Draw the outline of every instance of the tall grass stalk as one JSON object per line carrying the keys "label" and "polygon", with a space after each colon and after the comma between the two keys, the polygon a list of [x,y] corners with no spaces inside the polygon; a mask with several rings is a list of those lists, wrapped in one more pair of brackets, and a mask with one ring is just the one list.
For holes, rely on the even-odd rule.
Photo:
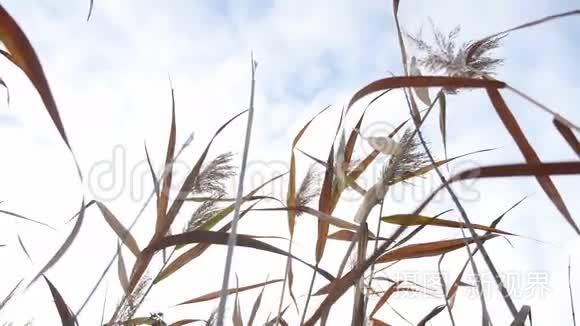
{"label": "tall grass stalk", "polygon": [[249,149],[253,122],[254,108],[255,78],[255,72],[257,65],[252,53],[251,58],[251,82],[250,99],[248,111],[248,117],[241,165],[235,203],[234,214],[231,226],[231,230],[228,239],[226,259],[218,309],[217,314],[217,326],[223,326],[225,310],[227,299],[227,292],[234,250],[237,239],[237,226],[240,214],[240,208],[242,203],[243,189],[243,185],[245,176],[247,160]]}

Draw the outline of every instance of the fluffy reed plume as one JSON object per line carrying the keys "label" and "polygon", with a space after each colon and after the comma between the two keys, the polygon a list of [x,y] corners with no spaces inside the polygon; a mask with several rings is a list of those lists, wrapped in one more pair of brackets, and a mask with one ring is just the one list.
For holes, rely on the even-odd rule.
{"label": "fluffy reed plume", "polygon": [[139,308],[139,303],[142,302],[142,298],[146,291],[152,279],[146,274],[139,283],[133,292],[124,301],[119,314],[117,321],[123,321],[131,319]]}
{"label": "fluffy reed plume", "polygon": [[204,167],[197,178],[192,191],[195,194],[212,194],[213,196],[220,197],[226,194],[225,183],[228,179],[236,175],[235,168],[231,163],[233,155],[230,151],[217,156],[216,158]]}
{"label": "fluffy reed plume", "polygon": [[196,210],[195,210],[184,229],[184,233],[185,232],[191,231],[196,229],[219,211],[217,204],[218,200],[222,197],[216,197],[207,200],[200,204]]}
{"label": "fluffy reed plume", "polygon": [[408,128],[402,135],[397,152],[393,155],[391,157],[387,165],[385,165],[382,175],[382,179],[385,184],[390,184],[395,180],[397,180],[412,172],[417,170],[429,162],[429,158],[423,149],[419,140],[414,131]]}
{"label": "fluffy reed plume", "polygon": [[[306,206],[315,198],[319,195],[320,189],[320,173],[316,169],[314,165],[311,165],[300,186],[296,196],[296,205],[300,207],[302,206]],[[296,215],[300,215],[303,212],[297,211]]]}
{"label": "fluffy reed plume", "polygon": [[[432,38],[432,45],[424,39],[421,31],[414,35],[407,34],[408,38],[418,51],[419,55],[417,59],[417,63],[427,70],[433,73],[441,73],[448,76],[455,77],[462,77],[475,78],[495,75],[495,70],[503,63],[503,59],[495,57],[492,52],[501,46],[501,41],[507,34],[478,41],[469,41],[458,46],[458,36],[461,30],[459,26],[455,27],[449,33],[445,34],[435,27],[431,20]],[[459,90],[452,88],[444,88],[444,91],[449,94],[455,94]]]}

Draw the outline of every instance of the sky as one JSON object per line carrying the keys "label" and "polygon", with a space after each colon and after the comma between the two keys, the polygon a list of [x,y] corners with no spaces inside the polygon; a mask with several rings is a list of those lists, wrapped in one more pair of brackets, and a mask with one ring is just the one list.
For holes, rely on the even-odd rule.
{"label": "sky", "polygon": [[[0,165],[0,207],[53,225],[57,232],[4,215],[0,220],[0,257],[2,262],[1,298],[23,277],[29,281],[55,252],[73,227],[65,222],[77,211],[83,197],[102,201],[128,226],[152,189],[143,147],[145,141],[156,169],[162,169],[170,123],[170,78],[175,91],[178,145],[193,132],[194,140],[184,153],[174,182],[177,187],[218,126],[248,106],[251,52],[257,61],[255,116],[245,188],[251,189],[270,177],[287,171],[292,137],[314,114],[329,104],[334,106],[311,125],[299,148],[319,158],[327,157],[341,109],[353,93],[375,79],[403,73],[390,2],[311,1],[174,1],[96,0],[92,18],[87,23],[88,0],[6,0],[1,3],[25,31],[40,58],[85,179],[81,185],[70,156],[27,78],[7,61],[0,61],[0,74],[11,90],[9,106],[0,91],[0,150],[4,153]],[[531,305],[536,324],[571,325],[567,275],[568,260],[577,272],[579,239],[532,178],[507,179],[454,185],[474,223],[487,224],[524,196],[530,196],[501,222],[501,229],[523,235],[506,240],[496,238],[485,245],[503,276],[515,279],[514,298],[516,305]],[[526,92],[577,124],[580,81],[574,69],[580,52],[575,32],[580,26],[575,16],[508,35],[497,55],[506,58],[496,77]],[[430,19],[445,32],[461,24],[460,40],[476,39],[540,17],[577,8],[573,1],[508,1],[464,2],[450,1],[401,1],[400,18],[404,30],[414,34],[422,25],[427,33]],[[487,164],[522,162],[522,157],[482,91],[469,91],[448,98],[448,153],[452,156],[490,147],[497,149],[450,164],[448,174]],[[64,257],[47,274],[74,312],[78,309],[116,249],[116,238],[96,208],[89,209],[79,236]],[[138,315],[163,311],[168,322],[184,318],[207,318],[218,301],[174,307],[179,302],[219,289],[226,248],[216,246],[153,290]],[[508,92],[502,93],[543,161],[572,160],[576,157],[552,127],[550,116]],[[36,325],[58,325],[58,316],[46,284],[38,282],[18,294],[0,314],[0,321],[21,325],[30,320]],[[234,268],[243,286],[283,276],[285,258],[248,249],[235,249]],[[376,316],[394,325],[408,324],[393,308],[414,324],[443,300],[419,294],[395,295]],[[402,95],[394,93],[371,107],[362,129],[363,135],[386,134],[407,116]],[[106,296],[105,316],[110,316],[122,293],[114,266],[79,318],[81,325],[98,324]],[[438,185],[431,175],[390,193],[384,215],[410,212]],[[254,212],[240,224],[240,233],[288,236],[285,213]],[[382,274],[386,277],[429,282],[437,271],[437,257],[404,262]],[[215,140],[210,157],[229,151],[236,153],[234,163],[239,166],[246,118],[240,118]],[[313,263],[316,221],[306,215],[298,220],[293,253]],[[477,259],[488,288],[485,293],[495,325],[510,323],[511,317],[482,260]],[[454,313],[459,326],[481,319],[479,301],[471,288],[460,289]],[[580,208],[576,190],[580,177],[553,178],[574,217]],[[132,233],[144,248],[154,227],[154,207],[150,204]],[[452,282],[467,256],[463,249],[445,256],[443,267],[447,283]],[[330,242],[321,265],[334,274],[346,248],[344,243]],[[352,296],[346,295],[334,308],[329,321],[333,325],[348,325]],[[437,156],[444,157],[436,116],[427,121],[424,132]],[[268,286],[258,321],[277,309],[280,285]],[[349,192],[334,214],[349,221],[361,198]],[[306,294],[311,270],[294,262],[297,296]],[[415,241],[430,241],[461,237],[460,230],[435,230],[422,233]],[[432,215],[454,207],[448,197],[442,196],[424,212]],[[368,98],[355,107],[344,122],[348,132],[354,126]],[[284,199],[286,178],[263,191]],[[241,294],[245,319],[258,291]],[[307,157],[297,154],[299,179],[311,163]],[[362,185],[371,186],[380,171],[379,167],[363,176]],[[355,148],[355,157],[363,157],[370,149],[363,142]],[[448,315],[442,312],[431,325],[449,325]],[[28,260],[17,243],[20,235],[33,260]],[[298,323],[298,314],[291,308],[286,318],[292,324]],[[573,293],[580,297],[580,280],[572,278]],[[179,216],[174,232],[181,230],[188,216]],[[286,249],[287,241],[271,240],[274,245]],[[134,262],[129,251],[123,251],[127,265]],[[317,307],[321,298],[313,298],[310,308]],[[384,226],[385,236],[395,228]],[[447,218],[460,218],[455,210]],[[326,284],[318,278],[315,288]],[[273,207],[271,201],[259,207]],[[376,211],[370,223],[376,223]]]}

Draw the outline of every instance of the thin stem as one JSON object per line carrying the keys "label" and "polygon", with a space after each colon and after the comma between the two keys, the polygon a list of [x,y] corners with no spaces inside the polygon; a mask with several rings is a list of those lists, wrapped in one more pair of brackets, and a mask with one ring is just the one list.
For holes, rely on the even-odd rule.
{"label": "thin stem", "polygon": [[455,323],[448,297],[447,296],[447,289],[445,281],[442,274],[441,268],[441,264],[445,255],[445,253],[443,253],[440,257],[439,261],[438,262],[438,271],[440,279],[440,282],[444,298],[445,298],[445,305],[448,311],[452,326],[455,326]]}
{"label": "thin stem", "polygon": [[227,292],[233,257],[234,248],[237,241],[237,226],[239,218],[242,201],[243,191],[243,186],[250,143],[253,120],[254,110],[255,75],[255,70],[257,65],[252,54],[251,59],[251,83],[250,100],[244,147],[236,197],[236,201],[234,207],[234,214],[231,226],[231,231],[228,238],[228,246],[224,271],[222,286],[220,293],[220,299],[217,316],[217,326],[223,326],[224,320],[225,308],[227,300]]}
{"label": "thin stem", "polygon": [[[381,226],[381,218],[383,214],[384,201],[384,197],[380,202],[380,206],[378,218],[376,231],[375,236],[374,248],[373,252],[377,250],[380,236]],[[373,262],[370,268],[370,277],[368,285],[367,296],[364,304],[364,308],[365,314],[367,309],[367,308],[371,290],[372,290],[372,284],[374,273],[375,267],[375,263]]]}
{"label": "thin stem", "polygon": [[568,270],[568,274],[569,292],[570,300],[573,325],[576,326],[575,310],[574,305],[572,290],[571,277],[571,263],[569,258]]}
{"label": "thin stem", "polygon": [[[280,315],[282,311],[283,301],[284,296],[286,287],[286,283],[288,279],[288,275],[290,270],[290,256],[288,256],[286,262],[286,264],[284,278],[282,285],[282,289],[281,291],[278,310],[276,318],[276,326],[278,326],[280,321]],[[288,249],[288,253],[291,253],[292,246],[293,240],[293,234],[294,236],[293,232],[290,237],[290,239]]]}
{"label": "thin stem", "polygon": [[316,269],[315,269],[313,274],[312,275],[310,284],[309,288],[309,292],[306,300],[305,305],[302,316],[301,315],[301,320],[299,325],[301,325],[304,323],[308,307],[311,296],[312,291],[314,283],[316,276]]}

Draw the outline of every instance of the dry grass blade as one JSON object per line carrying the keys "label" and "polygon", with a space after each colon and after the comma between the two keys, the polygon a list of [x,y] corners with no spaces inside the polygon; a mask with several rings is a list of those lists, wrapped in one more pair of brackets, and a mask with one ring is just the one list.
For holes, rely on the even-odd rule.
{"label": "dry grass blade", "polygon": [[371,326],[391,326],[391,325],[381,320],[377,319],[372,319],[371,322]]}
{"label": "dry grass blade", "polygon": [[525,304],[517,314],[514,320],[510,325],[513,326],[525,326],[526,321],[529,317],[530,323],[532,322],[531,315],[531,307]]}
{"label": "dry grass blade", "polygon": [[118,277],[121,285],[126,295],[130,295],[130,293],[128,293],[128,278],[126,269],[125,264],[122,253],[122,249],[120,245],[120,243],[118,243],[117,250],[118,255],[117,253],[118,262],[117,266],[118,270]]}
{"label": "dry grass blade", "polygon": [[[332,146],[328,156],[327,165],[319,199],[319,211],[326,214],[330,214],[332,210],[332,187],[334,171],[333,172],[334,160],[334,146]],[[318,221],[318,227],[315,256],[316,262],[318,264],[322,258],[326,243],[329,227],[329,223],[320,219]]]}
{"label": "dry grass blade", "polygon": [[[350,134],[347,142],[345,146],[344,155],[344,159],[342,163],[344,168],[348,167],[351,161],[353,152],[354,152],[354,147],[356,143],[359,134],[357,131],[361,129],[363,120],[369,106],[368,104],[367,106],[361,115],[357,123],[353,129]],[[342,162],[337,162],[340,163]]]}
{"label": "dry grass blade", "polygon": [[331,225],[346,229],[355,230],[359,227],[357,225],[339,218],[324,213],[309,207],[303,207],[289,208],[283,207],[281,208],[266,208],[254,209],[257,211],[282,211],[293,210],[306,213],[310,215],[314,216],[319,220],[321,220]]}
{"label": "dry grass blade", "polygon": [[[236,288],[228,289],[227,292],[228,295],[231,294],[248,291],[256,288],[263,287],[270,284],[277,283],[282,281],[282,279],[277,279],[264,282]],[[219,298],[219,290],[214,292],[208,293],[198,297],[179,303],[178,305],[190,304],[209,301]]]}
{"label": "dry grass blade", "polygon": [[[352,230],[343,230],[345,229],[334,232],[327,237],[330,239],[344,241],[352,241],[352,239],[356,236],[356,232],[350,231]],[[368,237],[367,235],[368,240],[376,240],[377,238],[369,232]],[[377,239],[382,240],[387,240],[387,238],[384,238],[380,237]]]}
{"label": "dry grass blade", "polygon": [[9,107],[10,103],[10,91],[7,85],[3,79],[1,77],[0,79],[0,85],[1,85],[6,89],[7,97],[7,104]]}
{"label": "dry grass blade", "polygon": [[451,77],[435,76],[419,76],[399,77],[390,77],[378,80],[371,83],[364,87],[353,95],[349,103],[348,108],[352,107],[357,101],[369,94],[379,91],[388,89],[414,87],[442,87],[465,88],[490,88],[494,89],[503,88],[507,85],[501,81],[472,78]]}
{"label": "dry grass blade", "polygon": [[576,155],[580,157],[580,143],[570,128],[561,122],[557,119],[553,119],[553,123],[561,135],[566,141],[572,149],[576,154]]}
{"label": "dry grass blade", "polygon": [[152,177],[153,184],[156,197],[157,201],[159,201],[160,192],[158,179],[155,173],[148,151],[146,144],[144,142],[144,148],[146,156],[146,158],[149,170]]}
{"label": "dry grass blade", "polygon": [[30,262],[33,263],[33,261],[25,246],[24,245],[20,235],[19,233],[17,236],[19,244],[21,248],[27,257]]}
{"label": "dry grass blade", "polygon": [[402,282],[403,281],[398,281],[390,286],[381,297],[373,309],[369,316],[369,318],[373,318],[373,317],[380,309],[386,302],[390,297],[391,295],[397,291],[398,287]]}
{"label": "dry grass blade", "polygon": [[[194,186],[199,173],[211,146],[215,138],[233,121],[248,110],[244,110],[230,119],[219,128],[215,133],[206,147],[204,151],[184,181],[180,190],[168,211],[162,227],[159,229],[159,233],[154,235],[150,242],[152,244],[160,240],[168,232],[170,227],[174,220]],[[133,268],[129,282],[129,292],[131,293],[140,280],[154,255],[148,253],[148,254],[139,256]]]}
{"label": "dry grass blade", "polygon": [[193,323],[200,322],[206,322],[205,320],[195,319],[183,319],[169,324],[169,326],[181,326]]}
{"label": "dry grass blade", "polygon": [[[70,144],[55,101],[46,78],[41,64],[31,44],[25,34],[6,10],[0,4],[0,40],[4,45],[10,55],[11,61],[23,71],[39,93],[44,105],[61,137],[72,154],[72,148]],[[80,168],[73,153],[73,156],[79,177],[82,179]]]}
{"label": "dry grass blade", "polygon": [[0,213],[15,217],[26,221],[32,222],[37,224],[42,225],[51,229],[54,231],[56,231],[56,229],[49,225],[43,222],[38,221],[30,218],[28,218],[19,214],[4,210],[0,210]]}
{"label": "dry grass blade", "polygon": [[16,284],[8,294],[0,303],[0,312],[12,298],[17,290],[24,280],[24,278],[23,278]]}
{"label": "dry grass blade", "polygon": [[248,326],[252,326],[258,311],[261,304],[262,298],[265,288],[266,284],[264,284],[259,294],[256,298],[254,303],[252,309],[248,322]]}
{"label": "dry grass blade", "polygon": [[438,98],[439,100],[440,111],[439,120],[439,124],[444,150],[445,159],[447,159],[447,134],[446,113],[446,97],[444,93],[441,93]]}
{"label": "dry grass blade", "polygon": [[158,237],[165,225],[166,213],[168,205],[171,186],[173,173],[173,169],[172,165],[175,153],[176,139],[176,128],[175,105],[174,89],[171,87],[171,98],[172,102],[171,111],[171,122],[170,133],[167,148],[166,158],[164,168],[162,184],[157,203],[157,216],[155,233]]}
{"label": "dry grass blade", "polygon": [[[540,159],[535,151],[528,141],[515,118],[507,106],[498,90],[493,88],[487,88],[487,92],[492,103],[503,123],[516,143],[526,160],[531,165],[536,165],[541,163]],[[559,192],[549,176],[537,176],[536,178],[543,190],[556,207],[576,232],[576,233],[580,235],[580,230],[574,221]]]}
{"label": "dry grass blade", "polygon": [[99,325],[103,325],[104,321],[105,311],[106,306],[107,306],[108,291],[108,287],[109,286],[105,287],[105,291],[103,303],[101,311],[101,317]]}
{"label": "dry grass blade", "polygon": [[73,326],[78,323],[74,316],[61,295],[54,285],[50,282],[46,276],[42,275],[49,287],[52,296],[54,300],[55,305],[57,308],[63,326]]}
{"label": "dry grass blade", "polygon": [[[198,257],[208,249],[212,245],[209,243],[200,243],[185,252],[178,257],[163,269],[155,279],[153,282],[155,284],[166,278],[175,272],[194,259]],[[218,232],[226,232],[231,228],[231,223],[229,223],[220,228]],[[248,213],[258,202],[256,202],[247,209],[242,212],[240,216],[240,219]]]}
{"label": "dry grass blade", "polygon": [[79,216],[71,232],[65,240],[64,242],[55,254],[39,272],[32,280],[27,286],[27,288],[31,286],[34,282],[50,269],[53,265],[57,263],[60,259],[63,256],[74,241],[79,232],[85,215],[84,202],[83,198],[81,205]]}
{"label": "dry grass blade", "polygon": [[232,321],[234,326],[243,326],[243,324],[240,305],[239,304],[239,283],[237,275],[236,276],[236,288],[235,292],[234,309],[232,316]]}
{"label": "dry grass blade", "polygon": [[129,231],[125,228],[115,216],[104,204],[100,202],[96,202],[98,207],[106,221],[113,230],[117,235],[120,240],[127,246],[136,257],[138,257],[140,253],[139,247],[136,241]]}
{"label": "dry grass blade", "polygon": [[[161,249],[173,246],[195,243],[209,243],[213,244],[226,245],[229,234],[225,232],[203,231],[191,231],[189,232],[168,236],[150,245],[144,249],[142,255],[148,256],[152,256],[154,252],[161,250]],[[263,242],[255,239],[247,235],[238,235],[236,246],[252,248],[258,250],[265,251],[293,258],[310,267],[329,280],[335,279],[332,275],[325,271],[308,263],[301,259],[285,251]]]}
{"label": "dry grass blade", "polygon": [[439,305],[432,309],[417,325],[418,326],[425,326],[427,323],[429,321],[436,316],[442,311],[445,309],[445,305]]}
{"label": "dry grass blade", "polygon": [[[415,244],[410,245],[398,248],[386,253],[377,259],[376,263],[383,263],[400,260],[425,257],[436,256],[458,249],[462,248],[467,245],[475,242],[475,238],[462,238],[460,239],[455,239]],[[497,237],[497,235],[489,234],[489,235],[480,236],[481,242]]]}
{"label": "dry grass blade", "polygon": [[[465,223],[451,220],[441,219],[434,219],[431,217],[419,215],[407,214],[396,214],[398,215],[393,215],[382,217],[381,220],[388,223],[408,226],[413,225],[430,225],[446,227],[457,228],[466,228]],[[507,235],[515,235],[515,234],[490,227],[478,224],[472,224],[471,225],[474,229],[486,231],[494,233],[502,234]]]}
{"label": "dry grass blade", "polygon": [[89,8],[86,20],[89,21],[92,14],[93,9],[94,5],[94,0],[90,0],[89,4]]}
{"label": "dry grass blade", "polygon": [[548,22],[552,20],[563,18],[569,16],[576,15],[580,14],[580,10],[573,10],[565,12],[559,14],[551,15],[535,20],[528,22],[506,30],[494,34],[481,39],[481,41],[494,38],[499,36],[504,35],[517,30],[523,29],[542,24]]}

